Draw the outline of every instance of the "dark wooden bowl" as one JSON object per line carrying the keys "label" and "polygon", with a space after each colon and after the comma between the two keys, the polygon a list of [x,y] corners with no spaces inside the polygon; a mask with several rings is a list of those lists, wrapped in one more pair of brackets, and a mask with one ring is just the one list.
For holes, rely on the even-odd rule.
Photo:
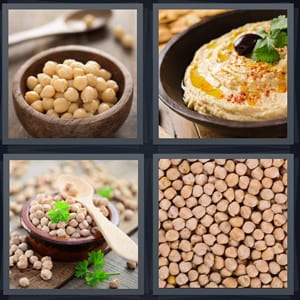
{"label": "dark wooden bowl", "polygon": [[[87,236],[89,237],[73,238],[66,238],[54,237],[45,232],[42,231],[33,225],[29,217],[30,203],[35,199],[31,199],[24,204],[21,214],[21,223],[23,227],[27,232],[27,239],[33,249],[42,255],[51,256],[54,260],[65,261],[78,261],[87,258],[89,251],[97,249],[102,250],[106,248],[107,244],[100,232],[95,235]],[[115,207],[110,203],[108,203],[109,214],[109,218],[113,224],[118,225],[119,223],[119,215]]]}
{"label": "dark wooden bowl", "polygon": [[182,116],[205,127],[209,130],[212,130],[216,136],[235,137],[286,137],[287,133],[287,119],[273,120],[253,122],[243,122],[226,120],[207,115],[200,114],[188,108],[183,101],[183,91],[181,87],[181,83],[186,69],[192,60],[196,51],[204,44],[234,29],[247,23],[268,20],[279,15],[287,14],[287,10],[240,10],[230,12],[210,18],[189,28],[171,40],[160,54],[159,59],[159,98],[170,108]]}
{"label": "dark wooden bowl", "polygon": [[[33,137],[44,138],[86,138],[111,137],[122,125],[128,116],[132,104],[133,88],[133,83],[131,75],[124,65],[115,58],[110,55],[99,50],[87,47],[74,45],[55,47],[39,53],[28,60],[23,64],[16,74],[13,81],[13,92],[14,106],[18,117],[23,126]],[[119,90],[117,94],[118,102],[108,110],[98,115],[89,118],[68,120],[52,118],[33,109],[24,99],[24,95],[27,90],[26,84],[26,80],[28,76],[40,73],[45,62],[49,60],[60,62],[68,58],[76,59],[84,63],[90,60],[95,60],[103,67],[111,72],[114,80],[118,82],[119,86]]]}

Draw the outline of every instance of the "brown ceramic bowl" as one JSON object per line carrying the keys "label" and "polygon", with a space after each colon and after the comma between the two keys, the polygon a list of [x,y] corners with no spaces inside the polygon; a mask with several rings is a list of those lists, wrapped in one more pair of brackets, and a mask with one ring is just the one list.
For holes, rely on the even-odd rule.
{"label": "brown ceramic bowl", "polygon": [[[72,45],[62,46],[50,49],[39,53],[28,60],[22,65],[16,74],[13,81],[13,95],[15,111],[20,121],[24,127],[33,137],[42,138],[86,138],[111,137],[121,126],[127,118],[132,104],[133,88],[133,83],[131,75],[124,65],[115,58],[108,54],[96,49],[82,46]],[[26,80],[28,76],[40,73],[45,62],[49,60],[60,62],[68,58],[76,59],[84,63],[90,60],[95,60],[104,68],[110,71],[114,80],[118,82],[119,86],[119,90],[117,94],[118,102],[108,110],[98,115],[88,118],[67,120],[52,118],[33,109],[24,99],[24,95],[27,90],[26,84]]]}
{"label": "brown ceramic bowl", "polygon": [[286,137],[287,133],[287,119],[253,122],[243,122],[226,120],[206,115],[200,114],[188,108],[183,101],[183,92],[181,84],[186,68],[192,60],[195,52],[199,48],[204,44],[228,32],[233,29],[248,23],[272,19],[278,15],[287,14],[286,10],[236,10],[210,18],[191,27],[171,40],[159,55],[159,98],[170,108],[182,116],[196,123],[204,128],[208,132],[207,135],[226,137]]}
{"label": "brown ceramic bowl", "polygon": [[[89,237],[73,238],[63,238],[50,236],[49,234],[42,231],[33,225],[29,217],[30,203],[35,199],[31,199],[24,204],[21,214],[21,223],[23,227],[27,232],[27,239],[33,249],[42,255],[51,256],[54,260],[65,261],[76,261],[86,259],[89,251],[97,249],[103,250],[106,248],[107,244],[100,232],[95,235],[87,236]],[[115,207],[110,203],[108,203],[109,214],[109,218],[113,224],[118,225],[119,223],[119,215]]]}

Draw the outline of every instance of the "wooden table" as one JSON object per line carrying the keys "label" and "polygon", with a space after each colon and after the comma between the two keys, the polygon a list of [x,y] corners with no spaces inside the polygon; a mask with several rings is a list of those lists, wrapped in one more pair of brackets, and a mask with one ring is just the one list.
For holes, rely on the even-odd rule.
{"label": "wooden table", "polygon": [[[137,14],[135,10],[114,10],[107,27],[90,33],[47,37],[13,46],[9,48],[9,113],[9,125],[8,134],[9,138],[29,138],[31,137],[22,126],[17,117],[13,105],[11,92],[12,78],[20,66],[28,59],[41,51],[57,46],[74,44],[87,46],[97,48],[109,53],[119,59],[129,70],[133,78],[135,88],[134,92],[132,108],[128,118],[121,128],[114,134],[114,137],[121,138],[136,138],[137,134],[137,96],[136,92],[137,82],[137,78],[136,47],[129,51],[125,50],[115,39],[112,35],[110,29],[119,24],[123,26],[127,32],[136,37],[137,27]],[[9,10],[9,34],[32,28],[37,27],[51,21],[59,15],[71,12],[71,10]]]}
{"label": "wooden table", "polygon": [[[109,288],[109,280],[92,287],[87,286],[82,278],[78,279],[73,276],[76,264],[76,262],[60,262],[54,261],[53,278],[48,281],[41,280],[39,276],[39,271],[28,269],[21,272],[15,267],[12,268],[12,275],[10,279],[10,288],[19,288],[18,283],[19,278],[25,276],[29,278],[31,283],[29,288],[35,289],[42,288],[84,289],[105,289]],[[120,275],[113,276],[109,279],[118,278],[120,281],[120,289],[138,289],[138,267],[134,270],[128,270],[126,267],[126,261],[108,249],[105,256],[105,270],[108,272],[120,272]],[[138,182],[138,170],[137,161],[112,161],[109,160],[105,161],[101,161],[101,165],[113,176],[119,179],[129,179],[133,182]],[[26,183],[31,178],[47,173],[49,169],[54,167],[59,163],[56,161],[46,160],[48,161],[31,161],[25,174],[21,177],[20,182]],[[128,222],[121,219],[119,227],[125,232],[138,244],[138,214],[136,213],[133,219]],[[19,216],[15,216],[10,222],[10,231],[18,230],[21,234],[25,234],[25,230],[18,227],[19,221]],[[79,167],[74,172],[79,175],[82,173]],[[60,274],[60,276],[55,275]]]}

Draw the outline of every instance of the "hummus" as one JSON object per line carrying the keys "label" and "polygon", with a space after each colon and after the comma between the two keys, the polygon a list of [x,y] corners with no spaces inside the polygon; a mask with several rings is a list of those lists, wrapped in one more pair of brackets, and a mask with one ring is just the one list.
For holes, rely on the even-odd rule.
{"label": "hummus", "polygon": [[247,33],[255,33],[260,29],[270,30],[270,21],[262,21],[264,22],[250,23],[233,30],[226,34],[204,45],[197,50],[192,61],[185,71],[184,80],[185,91],[184,94],[184,101],[188,107],[202,114],[209,115],[229,120],[242,121],[258,121],[287,118],[287,47],[277,49],[280,55],[280,59],[277,63],[258,62],[249,57],[239,55],[235,50],[233,44],[238,37]]}

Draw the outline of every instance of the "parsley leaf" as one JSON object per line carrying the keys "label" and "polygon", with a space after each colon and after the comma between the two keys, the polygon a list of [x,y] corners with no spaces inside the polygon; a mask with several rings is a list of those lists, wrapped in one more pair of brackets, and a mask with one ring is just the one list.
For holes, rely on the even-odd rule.
{"label": "parsley leaf", "polygon": [[257,31],[257,33],[260,37],[261,35],[261,38],[263,38],[267,37],[267,32],[263,29],[261,29]]}
{"label": "parsley leaf", "polygon": [[91,251],[88,255],[88,262],[94,265],[95,268],[103,267],[105,263],[104,258],[104,253],[101,251]]}
{"label": "parsley leaf", "polygon": [[281,31],[278,29],[277,29],[270,32],[270,38],[272,41],[273,45],[277,48],[281,48],[287,45],[288,43],[288,37],[286,33],[287,32]]}
{"label": "parsley leaf", "polygon": [[69,204],[65,202],[61,201],[56,201],[54,204],[54,206],[58,209],[50,209],[49,211],[49,215],[51,223],[55,223],[64,222],[68,221],[70,218],[70,214],[68,210],[69,206]]}
{"label": "parsley leaf", "polygon": [[[103,267],[105,263],[104,258],[104,254],[101,250],[99,251],[93,251],[89,252],[87,261],[86,259],[78,263],[75,268],[75,276],[78,278],[84,277],[87,285],[92,286],[94,286],[101,282],[105,281],[105,280],[109,279],[110,275],[117,275],[121,273],[117,272],[113,272],[109,273],[105,272],[102,268]],[[87,268],[90,263],[91,265],[91,269]]]}
{"label": "parsley leaf", "polygon": [[254,48],[252,58],[257,61],[262,61],[266,62],[271,63],[278,61],[280,58],[280,56],[276,49],[272,46],[272,44],[269,38],[264,39],[258,40]]}
{"label": "parsley leaf", "polygon": [[280,60],[280,55],[276,48],[282,48],[288,44],[288,37],[286,32],[287,26],[287,20],[286,16],[279,16],[279,17],[272,19],[270,27],[271,31],[268,33],[262,29],[256,33],[262,38],[258,39],[253,50],[252,54],[252,58],[256,61],[261,61],[265,62],[272,63],[276,62]]}
{"label": "parsley leaf", "polygon": [[101,270],[98,269],[93,272],[87,272],[86,277],[86,281],[87,285],[91,286],[95,286],[97,283],[102,282],[108,279],[109,279],[109,274],[102,270]]}
{"label": "parsley leaf", "polygon": [[84,260],[80,262],[76,265],[75,270],[75,277],[80,278],[85,276],[87,272],[88,265],[88,261],[86,260]]}
{"label": "parsley leaf", "polygon": [[56,208],[61,209],[67,209],[69,208],[69,204],[67,202],[61,201],[56,201],[54,204]]}
{"label": "parsley leaf", "polygon": [[98,190],[97,193],[98,194],[103,197],[108,199],[109,198],[110,198],[112,191],[113,193],[113,188],[110,186],[106,187],[105,187]]}
{"label": "parsley leaf", "polygon": [[270,29],[271,31],[276,30],[286,30],[288,25],[287,22],[287,17],[283,15],[281,15],[276,18],[272,19],[270,26]]}

